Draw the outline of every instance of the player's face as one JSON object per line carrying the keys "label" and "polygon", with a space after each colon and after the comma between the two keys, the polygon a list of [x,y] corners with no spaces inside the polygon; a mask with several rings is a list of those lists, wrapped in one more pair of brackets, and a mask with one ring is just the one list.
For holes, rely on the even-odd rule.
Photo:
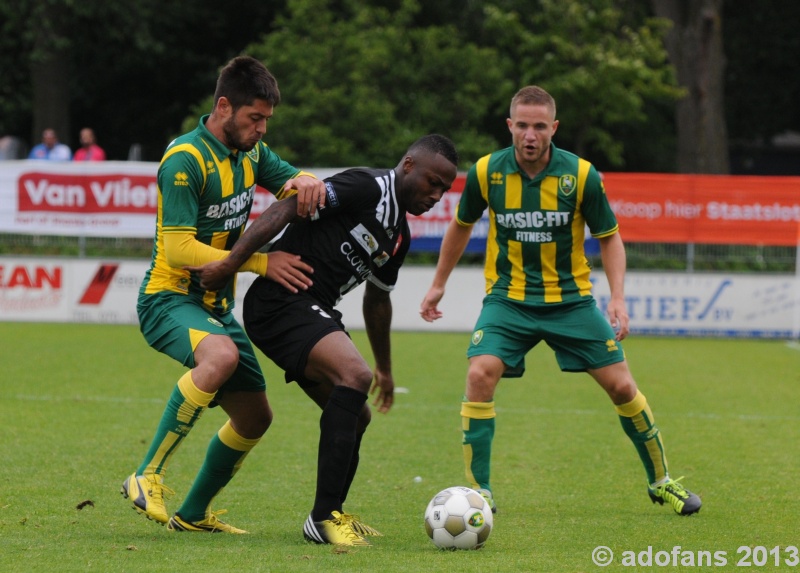
{"label": "player's face", "polygon": [[544,167],[549,160],[549,147],[558,125],[558,121],[554,119],[553,111],[546,106],[542,105],[518,104],[511,113],[512,117],[507,120],[507,124],[512,136],[512,142],[515,149],[516,158],[520,166],[540,170]]}
{"label": "player's face", "polygon": [[420,215],[428,211],[440,201],[445,192],[450,189],[457,174],[457,167],[440,154],[420,154],[412,158],[407,156],[404,162],[405,176],[403,182],[404,196],[404,206],[407,212],[413,215]]}
{"label": "player's face", "polygon": [[267,129],[267,123],[273,113],[273,105],[263,100],[255,99],[252,105],[244,105],[231,114],[223,123],[222,128],[226,145],[230,148],[245,152],[252,150],[265,134]]}

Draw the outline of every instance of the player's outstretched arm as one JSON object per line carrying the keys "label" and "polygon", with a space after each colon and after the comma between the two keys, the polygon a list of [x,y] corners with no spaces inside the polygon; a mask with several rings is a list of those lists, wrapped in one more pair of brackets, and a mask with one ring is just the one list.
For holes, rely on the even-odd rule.
{"label": "player's outstretched arm", "polygon": [[375,370],[370,394],[373,395],[378,392],[373,403],[377,408],[379,412],[386,413],[393,406],[394,392],[394,382],[392,373],[390,335],[392,312],[392,306],[389,292],[382,289],[367,280],[362,306],[366,330],[375,361]]}
{"label": "player's outstretched arm", "polygon": [[420,308],[420,315],[425,321],[430,322],[442,317],[443,313],[438,308],[438,304],[444,295],[446,283],[455,266],[462,255],[469,241],[473,226],[460,225],[454,217],[449,225],[442,242],[433,282],[422,302]]}
{"label": "player's outstretched arm", "polygon": [[610,298],[607,309],[610,322],[616,333],[616,340],[623,340],[629,333],[629,320],[624,297],[624,280],[626,269],[626,255],[624,245],[619,232],[609,236],[598,239],[604,269],[610,288]]}

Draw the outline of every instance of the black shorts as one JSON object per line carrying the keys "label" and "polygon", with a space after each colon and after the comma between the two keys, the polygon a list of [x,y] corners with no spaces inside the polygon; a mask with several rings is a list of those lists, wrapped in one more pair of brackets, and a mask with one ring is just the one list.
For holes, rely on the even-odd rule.
{"label": "black shorts", "polygon": [[317,384],[305,378],[303,374],[307,365],[309,354],[318,341],[331,332],[340,331],[347,332],[341,321],[341,313],[320,303],[303,291],[296,294],[290,292],[275,282],[262,278],[257,278],[249,289],[244,298],[243,307],[243,320],[246,332],[253,344],[285,372],[286,383],[296,381],[302,388]]}

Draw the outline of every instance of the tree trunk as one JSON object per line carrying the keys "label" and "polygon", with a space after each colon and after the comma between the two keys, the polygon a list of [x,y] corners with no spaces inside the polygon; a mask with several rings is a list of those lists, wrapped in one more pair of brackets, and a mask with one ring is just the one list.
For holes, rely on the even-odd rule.
{"label": "tree trunk", "polygon": [[666,49],[676,70],[679,84],[687,90],[687,95],[676,104],[676,116],[678,141],[677,158],[678,172],[685,173],[729,174],[730,170],[727,130],[724,113],[724,73],[725,61],[722,36],[722,0],[653,0],[654,10],[657,16],[672,20],[673,26],[665,40]]}
{"label": "tree trunk", "polygon": [[31,70],[33,101],[33,145],[39,143],[44,129],[51,128],[55,130],[61,143],[65,143],[72,148],[76,146],[75,142],[71,141],[69,105],[69,75],[67,71],[69,60],[61,55],[53,55],[47,61],[32,63]]}
{"label": "tree trunk", "polygon": [[32,95],[32,107],[33,123],[32,144],[36,146],[41,140],[43,129],[51,128],[55,130],[61,143],[66,144],[72,148],[76,147],[77,142],[72,140],[69,109],[70,105],[70,54],[64,46],[72,45],[67,42],[60,41],[63,36],[60,31],[65,25],[65,7],[60,4],[49,5],[42,0],[38,0],[35,14],[42,14],[34,39],[33,54],[30,63]]}

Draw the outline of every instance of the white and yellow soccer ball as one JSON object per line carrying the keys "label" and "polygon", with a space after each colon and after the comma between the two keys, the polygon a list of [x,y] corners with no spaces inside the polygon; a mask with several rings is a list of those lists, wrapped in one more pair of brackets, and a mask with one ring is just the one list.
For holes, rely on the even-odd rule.
{"label": "white and yellow soccer ball", "polygon": [[442,549],[454,550],[459,549],[480,549],[488,539],[493,526],[493,516],[489,503],[476,491],[467,487],[455,486],[443,490],[435,495],[426,508],[424,518],[425,529],[433,544]]}

